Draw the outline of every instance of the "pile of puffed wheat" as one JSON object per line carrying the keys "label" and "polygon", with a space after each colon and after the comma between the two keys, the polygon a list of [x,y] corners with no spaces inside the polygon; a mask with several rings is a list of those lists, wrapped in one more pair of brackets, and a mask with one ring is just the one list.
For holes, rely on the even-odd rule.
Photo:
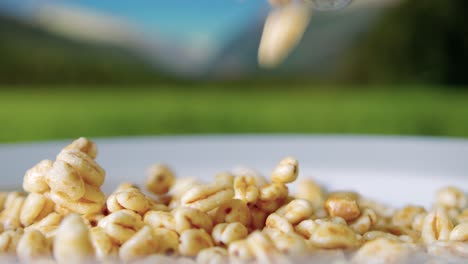
{"label": "pile of puffed wheat", "polygon": [[218,174],[212,183],[202,183],[192,178],[175,178],[174,174],[166,165],[154,164],[148,171],[145,191],[129,183],[123,183],[107,198],[101,190],[105,177],[105,171],[96,162],[97,149],[95,143],[81,137],[60,151],[55,161],[43,160],[25,173],[23,184],[24,192],[0,193],[0,243],[1,261],[13,261],[43,263],[123,262],[128,263],[287,263],[301,262],[346,263],[451,263],[468,261],[468,222],[467,197],[462,191],[454,187],[442,188],[436,195],[436,200],[430,211],[417,205],[394,209],[366,199],[354,192],[326,192],[311,180],[305,180],[298,184],[296,196],[289,193],[287,184],[295,181],[298,175],[298,161],[289,157],[280,161],[268,180],[252,170],[246,169]]}

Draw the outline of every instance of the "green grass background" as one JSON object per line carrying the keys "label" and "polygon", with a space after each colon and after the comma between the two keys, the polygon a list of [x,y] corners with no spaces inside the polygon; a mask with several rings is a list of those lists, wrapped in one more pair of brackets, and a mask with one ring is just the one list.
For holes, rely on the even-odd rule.
{"label": "green grass background", "polygon": [[0,87],[0,142],[36,141],[41,140],[71,138],[82,136],[97,137],[174,134],[254,133],[308,133],[410,135],[420,135],[462,137],[468,137],[468,91],[419,87],[385,87],[364,89],[336,87],[296,87],[289,89],[282,85],[258,88],[241,85],[237,88],[232,84],[227,88],[222,85],[193,84],[189,86],[181,84],[173,84],[168,86],[88,87],[73,86],[53,87]]}

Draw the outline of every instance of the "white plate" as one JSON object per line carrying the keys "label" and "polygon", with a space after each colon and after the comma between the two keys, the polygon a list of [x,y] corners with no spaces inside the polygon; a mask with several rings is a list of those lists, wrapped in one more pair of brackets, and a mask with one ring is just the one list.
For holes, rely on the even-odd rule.
{"label": "white plate", "polygon": [[[429,206],[433,199],[434,190],[450,184],[468,191],[468,140],[435,138],[336,136],[309,136],[287,135],[285,136],[200,136],[178,137],[150,137],[103,139],[95,139],[99,150],[98,161],[107,171],[105,190],[109,191],[122,181],[142,183],[145,169],[154,162],[165,162],[171,165],[180,176],[193,176],[208,180],[217,172],[242,165],[255,168],[267,175],[281,158],[288,155],[296,156],[300,162],[300,177],[312,177],[333,190],[356,190],[371,198],[397,206],[409,203]],[[68,145],[68,141],[56,141],[44,143],[0,145],[1,188],[21,188],[24,172],[42,159],[53,159],[63,146]]]}

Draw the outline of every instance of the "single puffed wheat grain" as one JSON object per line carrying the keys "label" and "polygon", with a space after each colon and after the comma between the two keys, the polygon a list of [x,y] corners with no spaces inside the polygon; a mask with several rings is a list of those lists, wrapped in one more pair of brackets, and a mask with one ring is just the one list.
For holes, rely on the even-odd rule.
{"label": "single puffed wheat grain", "polygon": [[62,221],[55,236],[53,250],[54,256],[58,263],[83,263],[91,260],[94,256],[94,249],[92,245],[89,230],[80,216],[76,214],[71,214]]}

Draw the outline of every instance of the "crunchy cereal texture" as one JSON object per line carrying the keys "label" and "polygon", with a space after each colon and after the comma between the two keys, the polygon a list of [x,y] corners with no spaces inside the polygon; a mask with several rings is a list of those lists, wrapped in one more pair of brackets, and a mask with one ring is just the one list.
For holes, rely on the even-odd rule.
{"label": "crunchy cereal texture", "polygon": [[351,221],[356,219],[360,216],[361,212],[356,200],[349,197],[329,197],[325,203],[325,208],[328,214],[333,217],[337,216],[341,217],[347,221]]}
{"label": "crunchy cereal texture", "polygon": [[141,216],[130,210],[124,209],[110,214],[105,217],[98,222],[98,226],[102,228],[106,234],[110,237],[112,241],[118,245],[122,245],[124,243],[129,239],[140,229],[144,226]]}
{"label": "crunchy cereal texture", "polygon": [[202,264],[220,264],[225,263],[228,258],[228,253],[226,249],[225,248],[217,247],[212,247],[210,248],[204,249],[200,251],[196,258],[197,263]]}
{"label": "crunchy cereal texture", "polygon": [[167,165],[161,164],[155,164],[149,168],[147,173],[146,186],[147,189],[154,194],[161,195],[167,193],[174,184],[175,182],[175,177],[174,173]]}
{"label": "crunchy cereal texture", "polygon": [[207,212],[218,207],[233,198],[234,194],[232,188],[228,185],[221,185],[214,183],[212,184],[197,185],[191,188],[184,194],[182,195],[181,200],[182,206],[185,206],[194,208],[204,212]]}
{"label": "crunchy cereal texture", "polygon": [[44,193],[50,189],[46,181],[46,176],[48,172],[52,169],[53,165],[53,161],[49,160],[43,160],[30,169],[26,171],[23,182],[23,189],[28,192]]}
{"label": "crunchy cereal texture", "polygon": [[52,252],[51,251],[51,246],[49,242],[45,236],[41,232],[36,230],[34,230],[25,233],[18,242],[17,247],[17,252],[19,259],[23,262],[32,262],[38,259],[46,259],[50,257]]}
{"label": "crunchy cereal texture", "polygon": [[176,226],[175,227],[177,232],[180,234],[184,231],[190,229],[203,229],[207,232],[210,233],[213,227],[213,222],[211,217],[206,213],[197,209],[188,207],[180,207],[173,211]]}
{"label": "crunchy cereal texture", "polygon": [[214,241],[216,245],[227,246],[232,243],[239,240],[244,239],[248,236],[248,230],[246,226],[239,222],[234,222],[232,223],[222,223],[217,225],[213,228],[212,235]]}
{"label": "crunchy cereal texture", "polygon": [[53,246],[53,254],[58,263],[81,263],[89,261],[94,257],[95,253],[91,240],[89,229],[85,224],[83,219],[78,214],[71,214],[65,218],[60,225],[55,236]]}
{"label": "crunchy cereal texture", "polygon": [[208,248],[215,246],[214,245],[211,235],[202,229],[189,229],[181,232],[180,237],[180,243],[179,250],[182,255],[189,256],[195,256],[202,250]]}
{"label": "crunchy cereal texture", "polygon": [[296,180],[299,173],[299,166],[298,162],[295,158],[289,157],[286,158],[282,160],[281,160],[277,166],[273,171],[271,176],[271,180],[274,182],[285,183],[290,183]]}
{"label": "crunchy cereal texture", "polygon": [[121,246],[119,251],[119,255],[122,260],[126,262],[140,258],[144,256],[149,255],[156,253],[157,247],[157,242],[154,236],[153,231],[150,226],[144,226]]}
{"label": "crunchy cereal texture", "polygon": [[128,209],[140,214],[143,214],[149,210],[151,205],[151,201],[137,188],[128,188],[122,189],[115,192],[108,197],[106,202],[107,208],[109,212],[115,212],[124,209]]}
{"label": "crunchy cereal texture", "polygon": [[301,263],[312,259],[322,263],[464,263],[468,257],[468,199],[463,190],[453,186],[442,188],[435,193],[433,207],[427,208],[410,204],[401,208],[393,208],[350,191],[327,191],[311,179],[303,179],[298,183],[297,194],[289,190],[289,184],[295,182],[299,175],[299,162],[294,158],[286,157],[273,169],[269,180],[253,169],[241,168],[218,173],[211,182],[201,182],[192,177],[178,178],[167,165],[156,163],[148,169],[144,190],[131,183],[122,183],[106,197],[101,189],[105,179],[105,170],[96,162],[97,148],[95,143],[85,138],[79,138],[59,152],[55,161],[44,160],[27,170],[23,179],[24,192],[0,192],[0,261],[20,261],[24,263],[81,263],[86,262],[113,263],[117,262],[146,263],[216,264],[243,263]]}
{"label": "crunchy cereal texture", "polygon": [[90,231],[91,241],[96,252],[96,258],[99,260],[103,261],[105,260],[114,258],[117,254],[118,253],[118,249],[117,245],[113,243],[110,237],[106,234],[105,230],[100,227],[94,227],[90,229]]}

